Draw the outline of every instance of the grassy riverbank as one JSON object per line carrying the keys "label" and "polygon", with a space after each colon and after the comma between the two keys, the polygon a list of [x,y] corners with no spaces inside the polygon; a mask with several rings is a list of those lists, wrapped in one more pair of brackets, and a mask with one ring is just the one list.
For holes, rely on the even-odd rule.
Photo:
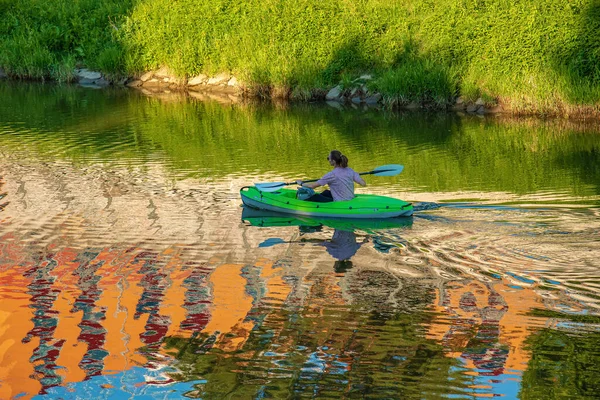
{"label": "grassy riverbank", "polygon": [[9,75],[26,78],[48,78],[70,81],[75,65],[84,65],[115,77],[133,75],[165,65],[181,76],[228,71],[241,78],[251,93],[267,93],[306,99],[320,95],[340,82],[346,87],[362,73],[373,74],[369,89],[382,93],[387,104],[393,106],[414,102],[445,108],[459,95],[469,101],[481,98],[489,104],[499,102],[507,109],[517,113],[570,114],[600,113],[600,5],[597,0],[544,0],[534,4],[524,0],[507,1],[487,0],[390,1],[300,0],[291,3],[278,0],[94,0],[0,0],[0,65]]}

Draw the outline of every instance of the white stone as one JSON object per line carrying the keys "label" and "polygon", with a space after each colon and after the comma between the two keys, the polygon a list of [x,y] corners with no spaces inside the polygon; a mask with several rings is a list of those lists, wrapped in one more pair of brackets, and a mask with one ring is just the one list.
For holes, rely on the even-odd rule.
{"label": "white stone", "polygon": [[160,87],[166,85],[162,82],[163,81],[156,78],[153,78],[143,83],[143,86],[147,88],[153,88]]}
{"label": "white stone", "polygon": [[82,69],[78,71],[77,72],[77,76],[80,78],[94,80],[102,78],[100,77],[102,76],[100,72],[92,71],[86,69]]}
{"label": "white stone", "polygon": [[0,70],[0,79],[8,77],[7,76],[5,72],[1,67]]}
{"label": "white stone", "polygon": [[365,102],[368,104],[375,104],[379,102],[382,98],[382,95],[379,93],[377,93],[365,99]]}
{"label": "white stone", "polygon": [[99,78],[101,79],[97,79],[94,83],[99,86],[109,86],[110,84],[111,83],[107,80],[103,78]]}
{"label": "white stone", "polygon": [[232,77],[227,83],[228,86],[234,86],[232,87],[238,86],[238,81],[236,77]]}
{"label": "white stone", "polygon": [[202,84],[207,82],[208,78],[206,75],[202,74],[201,74],[192,78],[188,81],[188,85],[190,86],[194,86]]}
{"label": "white stone", "polygon": [[143,82],[145,82],[151,79],[154,74],[154,72],[152,71],[148,71],[150,72],[147,72],[140,77],[140,80]]}
{"label": "white stone", "polygon": [[482,98],[478,98],[475,103],[476,105],[481,106],[485,105],[485,103],[483,99]]}
{"label": "white stone", "polygon": [[154,76],[161,78],[170,77],[172,76],[172,74],[170,70],[166,67],[161,67],[161,68],[154,72]]}
{"label": "white stone", "polygon": [[225,73],[220,73],[214,77],[209,79],[207,83],[209,85],[216,85],[223,84],[228,82],[230,78],[230,75]]}
{"label": "white stone", "polygon": [[336,86],[329,91],[326,96],[326,100],[337,100],[340,98],[342,91],[340,86]]}

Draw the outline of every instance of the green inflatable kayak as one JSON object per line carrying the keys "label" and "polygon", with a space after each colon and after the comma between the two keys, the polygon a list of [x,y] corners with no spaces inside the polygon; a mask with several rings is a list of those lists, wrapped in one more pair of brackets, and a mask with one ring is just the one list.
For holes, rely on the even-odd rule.
{"label": "green inflatable kayak", "polygon": [[247,186],[240,189],[241,198],[245,206],[257,209],[311,217],[326,218],[376,219],[409,216],[413,215],[413,207],[411,203],[384,196],[365,194],[358,194],[353,200],[322,203],[305,201],[296,198],[297,191],[285,188],[270,192],[262,191],[253,186]]}
{"label": "green inflatable kayak", "polygon": [[408,228],[412,226],[412,218],[408,217],[377,219],[329,218],[321,218],[284,214],[247,207],[243,207],[241,218],[243,222],[255,227],[284,227],[295,226],[307,228],[318,228],[324,226],[340,230],[349,231],[361,230],[369,233],[373,233],[381,230],[403,228]]}

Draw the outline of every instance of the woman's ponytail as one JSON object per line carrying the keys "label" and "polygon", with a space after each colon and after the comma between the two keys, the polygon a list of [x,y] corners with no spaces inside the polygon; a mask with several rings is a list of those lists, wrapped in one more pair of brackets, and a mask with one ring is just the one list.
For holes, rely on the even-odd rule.
{"label": "woman's ponytail", "polygon": [[330,158],[335,162],[337,166],[344,168],[348,167],[348,158],[339,151],[337,150],[332,150],[330,153]]}
{"label": "woman's ponytail", "polygon": [[348,167],[348,158],[344,155],[342,154],[341,156],[340,165],[343,169],[344,168]]}

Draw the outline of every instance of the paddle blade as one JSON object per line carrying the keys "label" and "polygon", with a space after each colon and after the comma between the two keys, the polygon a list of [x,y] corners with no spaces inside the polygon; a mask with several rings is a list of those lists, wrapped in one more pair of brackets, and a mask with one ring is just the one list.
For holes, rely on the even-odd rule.
{"label": "paddle blade", "polygon": [[265,192],[274,192],[281,189],[282,188],[288,184],[285,182],[269,182],[267,183],[255,183],[255,187],[260,191]]}
{"label": "paddle blade", "polygon": [[378,176],[394,176],[399,174],[403,171],[404,167],[403,165],[393,164],[388,164],[390,165],[386,165],[375,168],[372,172],[373,175]]}

